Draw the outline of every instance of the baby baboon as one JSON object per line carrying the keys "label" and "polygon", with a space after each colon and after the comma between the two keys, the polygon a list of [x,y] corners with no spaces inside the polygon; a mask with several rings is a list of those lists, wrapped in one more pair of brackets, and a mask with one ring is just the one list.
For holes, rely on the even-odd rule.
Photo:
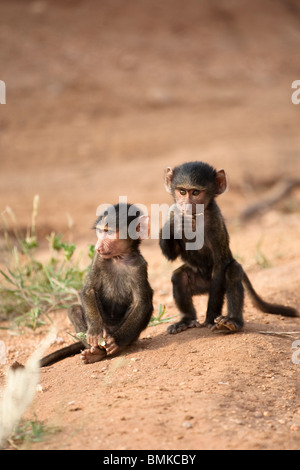
{"label": "baby baboon", "polygon": [[[209,294],[206,316],[204,325],[214,329],[221,329],[233,332],[242,329],[244,322],[243,318],[244,286],[250,295],[256,307],[264,312],[286,316],[297,316],[297,311],[293,308],[266,302],[257,294],[242,267],[233,257],[229,245],[229,236],[221,212],[214,198],[226,190],[227,184],[224,170],[217,171],[208,164],[196,161],[183,164],[174,168],[167,168],[165,175],[165,188],[172,194],[181,218],[188,218],[193,224],[197,216],[197,205],[203,205],[204,213],[204,243],[201,249],[186,249],[187,240],[183,230],[180,237],[175,232],[174,213],[169,217],[164,228],[169,228],[170,238],[163,238],[161,230],[160,237],[160,246],[164,255],[172,261],[180,256],[184,262],[182,266],[175,270],[172,277],[174,300],[181,314],[181,320],[168,328],[168,333],[177,333],[190,327],[201,326],[196,319],[196,311],[193,304],[192,296],[207,293]],[[227,299],[228,312],[226,317],[221,315],[225,294]]]}
{"label": "baby baboon", "polygon": [[[86,349],[80,341],[57,351],[47,356],[41,360],[41,367],[46,366],[79,352],[83,349],[81,356],[84,363],[90,363],[102,360],[106,356],[118,353],[138,338],[142,330],[147,327],[153,312],[153,306],[152,302],[153,292],[148,280],[147,264],[140,252],[139,247],[142,236],[142,229],[145,225],[145,219],[138,207],[131,204],[117,204],[107,208],[97,219],[94,226],[97,237],[94,256],[91,267],[84,286],[80,294],[82,305],[74,305],[68,310],[68,315],[75,328],[76,333],[82,332],[86,334],[86,340],[90,347]],[[98,341],[105,338],[105,345],[101,346]]]}

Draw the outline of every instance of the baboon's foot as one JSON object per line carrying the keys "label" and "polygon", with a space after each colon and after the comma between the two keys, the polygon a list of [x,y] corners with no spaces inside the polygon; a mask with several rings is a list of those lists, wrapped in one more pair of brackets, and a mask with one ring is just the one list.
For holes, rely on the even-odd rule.
{"label": "baboon's foot", "polygon": [[213,331],[225,331],[233,333],[233,332],[237,332],[242,330],[243,326],[240,321],[233,318],[231,318],[227,316],[220,316],[215,319],[215,323],[211,329]]}
{"label": "baboon's foot", "polygon": [[81,352],[80,358],[84,364],[88,364],[100,361],[106,357],[106,351],[103,349],[98,348],[100,347],[91,347],[90,349],[86,349]]}
{"label": "baboon's foot", "polygon": [[176,334],[181,332],[189,328],[197,328],[201,327],[200,323],[196,320],[192,320],[190,321],[180,321],[173,324],[168,327],[167,332],[170,334]]}

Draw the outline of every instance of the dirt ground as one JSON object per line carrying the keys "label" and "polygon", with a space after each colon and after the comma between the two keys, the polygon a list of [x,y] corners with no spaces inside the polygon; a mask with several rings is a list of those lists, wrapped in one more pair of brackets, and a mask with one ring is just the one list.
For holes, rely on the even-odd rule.
{"label": "dirt ground", "polygon": [[[10,205],[23,229],[29,224],[34,194],[40,194],[38,233],[41,239],[54,230],[69,235],[68,220],[73,220],[72,239],[83,250],[94,241],[91,229],[98,204],[118,201],[119,196],[127,196],[128,201],[146,204],[171,202],[164,189],[162,177],[164,167],[196,159],[226,170],[230,185],[229,191],[218,200],[228,225],[233,253],[243,265],[260,294],[268,300],[300,308],[299,286],[300,282],[300,192],[296,190],[265,213],[244,224],[237,223],[237,217],[246,206],[261,197],[276,181],[300,176],[299,139],[300,107],[291,103],[291,83],[299,78],[300,9],[297,0],[229,0],[208,2],[171,0],[114,0],[99,2],[91,0],[31,1],[1,1],[0,26],[0,79],[6,82],[6,105],[0,105],[0,212]],[[34,449],[299,449],[300,416],[299,395],[299,365],[293,361],[293,341],[300,338],[300,320],[277,317],[257,312],[247,299],[245,305],[245,329],[239,334],[227,335],[203,329],[192,329],[177,335],[166,335],[166,324],[147,328],[136,343],[119,357],[84,366],[76,356],[41,371],[40,385],[33,403],[24,416],[27,420],[34,416],[57,430],[38,443],[27,445]],[[178,314],[173,303],[170,276],[179,263],[170,264],[162,257],[156,240],[143,241],[142,250],[149,266],[149,276],[154,292],[154,308],[165,304],[169,316]],[[0,328],[0,334],[7,347],[7,363],[0,368],[0,385],[4,384],[6,368],[15,360],[24,363],[48,331],[49,324],[33,333],[25,329],[19,336]],[[68,333],[72,331],[64,310],[52,315],[60,339],[50,347],[52,351],[71,342]],[[200,321],[204,319],[207,297],[195,298]],[[298,332],[291,336],[265,336],[262,332]],[[268,268],[263,268],[259,261],[259,252],[268,260]]]}

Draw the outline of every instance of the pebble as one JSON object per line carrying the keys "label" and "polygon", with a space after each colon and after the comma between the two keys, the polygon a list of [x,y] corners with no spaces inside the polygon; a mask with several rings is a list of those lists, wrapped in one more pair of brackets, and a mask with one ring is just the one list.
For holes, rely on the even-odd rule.
{"label": "pebble", "polygon": [[189,429],[193,427],[193,425],[190,421],[186,421],[184,422],[183,422],[182,426],[186,428],[187,429]]}
{"label": "pebble", "polygon": [[186,421],[194,419],[194,416],[190,415],[186,415],[185,418]]}
{"label": "pebble", "polygon": [[54,343],[58,344],[62,344],[65,343],[64,339],[61,337],[57,337],[54,342]]}

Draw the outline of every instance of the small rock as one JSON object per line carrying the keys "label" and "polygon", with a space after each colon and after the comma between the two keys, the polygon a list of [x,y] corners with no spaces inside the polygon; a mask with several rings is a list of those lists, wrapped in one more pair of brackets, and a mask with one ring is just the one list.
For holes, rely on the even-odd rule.
{"label": "small rock", "polygon": [[193,427],[192,423],[189,421],[184,421],[186,422],[182,422],[184,423],[181,425],[187,429],[189,429]]}
{"label": "small rock", "polygon": [[187,421],[194,419],[194,416],[190,415],[186,415],[185,418],[186,422]]}
{"label": "small rock", "polygon": [[54,343],[58,344],[62,344],[65,343],[64,339],[61,337],[57,337],[54,342]]}
{"label": "small rock", "polygon": [[21,368],[24,368],[24,365],[23,365],[17,361],[16,361],[11,365],[11,369],[14,370]]}

